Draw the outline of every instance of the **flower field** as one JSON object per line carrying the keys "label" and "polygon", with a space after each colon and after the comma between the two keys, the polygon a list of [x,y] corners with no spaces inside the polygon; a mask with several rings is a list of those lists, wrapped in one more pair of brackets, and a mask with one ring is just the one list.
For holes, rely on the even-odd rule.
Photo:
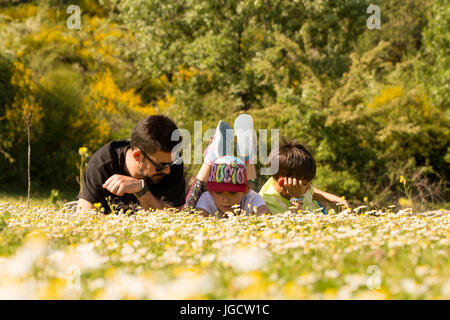
{"label": "flower field", "polygon": [[133,215],[119,214],[104,216],[94,211],[82,214],[50,207],[38,207],[27,210],[24,206],[0,203],[0,299],[450,299],[450,265],[449,261],[450,223],[448,211],[441,211],[431,216],[413,215],[410,209],[396,211],[392,209],[359,213],[355,211],[327,215],[286,213],[273,216],[234,216],[227,219],[205,218],[192,212],[171,210],[159,211],[140,211]]}

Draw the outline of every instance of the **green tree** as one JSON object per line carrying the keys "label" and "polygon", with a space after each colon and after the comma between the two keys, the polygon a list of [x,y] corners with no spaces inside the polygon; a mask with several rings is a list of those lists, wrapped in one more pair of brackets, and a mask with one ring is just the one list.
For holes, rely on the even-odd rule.
{"label": "green tree", "polygon": [[[350,62],[346,56],[358,35],[364,31],[365,23],[365,11],[369,1],[262,1],[215,0],[211,1],[192,0],[188,1],[159,1],[125,0],[119,2],[118,6],[126,23],[139,40],[142,46],[138,56],[138,69],[142,72],[149,72],[154,78],[166,76],[170,85],[179,72],[180,67],[197,70],[195,78],[189,86],[190,91],[194,90],[198,101],[207,93],[215,91],[225,96],[233,110],[247,110],[252,107],[260,107],[265,97],[276,99],[280,78],[289,82],[299,76],[297,71],[284,63],[288,53],[279,43],[282,37],[287,38],[298,46],[302,52],[301,61],[309,66],[318,77],[339,77],[346,69]],[[271,70],[278,70],[276,75],[270,74]],[[183,85],[177,81],[176,89]],[[174,92],[176,88],[167,88]]]}
{"label": "green tree", "polygon": [[428,26],[424,32],[424,49],[423,62],[420,67],[419,78],[425,85],[431,98],[437,105],[446,110],[446,116],[450,119],[450,103],[449,94],[450,90],[449,86],[450,82],[450,35],[448,31],[450,27],[450,2],[447,0],[435,0],[431,18]]}
{"label": "green tree", "polygon": [[12,143],[7,137],[7,120],[5,117],[5,112],[7,107],[13,103],[14,99],[14,89],[11,83],[11,79],[13,74],[12,68],[12,64],[7,58],[0,54],[0,156],[0,164],[4,159],[11,163],[15,160],[11,156],[7,150],[12,147]]}

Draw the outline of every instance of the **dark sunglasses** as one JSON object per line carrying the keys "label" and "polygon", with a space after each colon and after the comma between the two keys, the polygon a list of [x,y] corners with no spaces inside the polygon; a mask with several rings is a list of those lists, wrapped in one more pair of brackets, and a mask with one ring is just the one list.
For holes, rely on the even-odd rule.
{"label": "dark sunglasses", "polygon": [[168,163],[157,163],[150,158],[139,146],[138,148],[144,156],[146,158],[151,162],[157,172],[161,171],[170,166],[180,164],[182,159],[182,158],[179,157],[172,162]]}

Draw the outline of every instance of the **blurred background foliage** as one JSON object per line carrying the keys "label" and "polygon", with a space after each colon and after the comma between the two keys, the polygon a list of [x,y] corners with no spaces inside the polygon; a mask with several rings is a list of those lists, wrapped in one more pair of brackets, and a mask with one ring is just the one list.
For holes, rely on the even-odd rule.
{"label": "blurred background foliage", "polygon": [[[32,129],[32,178],[49,190],[66,186],[76,189],[78,149],[84,145],[91,153],[111,139],[128,138],[134,125],[148,114],[163,113],[173,118],[179,127],[193,132],[195,120],[202,120],[203,129],[214,128],[220,118],[232,124],[238,114],[245,112],[253,116],[256,129],[280,129],[280,136],[298,140],[312,151],[318,163],[316,187],[347,197],[355,204],[387,205],[398,204],[399,198],[410,197],[416,209],[449,204],[450,129],[449,94],[449,27],[450,6],[448,0],[421,1],[415,0],[370,1],[366,0],[276,0],[187,0],[183,1],[143,0],[45,0],[41,1],[0,1],[0,184],[26,185],[26,134],[18,116],[24,97],[31,97],[39,115]],[[73,3],[81,7],[81,30],[70,30],[66,27],[67,7]],[[377,4],[381,10],[381,30],[369,30],[366,25],[368,4]],[[187,179],[195,174],[200,165],[187,165]],[[399,176],[403,176],[411,191],[407,195]],[[260,186],[268,178],[260,176]]]}

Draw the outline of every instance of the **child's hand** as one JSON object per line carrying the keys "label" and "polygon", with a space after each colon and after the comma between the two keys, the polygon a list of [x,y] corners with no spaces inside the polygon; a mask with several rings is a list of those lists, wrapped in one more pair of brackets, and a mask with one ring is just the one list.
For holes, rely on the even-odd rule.
{"label": "child's hand", "polygon": [[288,177],[283,179],[283,188],[287,194],[291,197],[301,197],[310,187],[310,183],[303,184],[303,182],[302,181],[292,177]]}
{"label": "child's hand", "polygon": [[340,205],[339,204],[344,206],[346,208],[344,209],[349,209],[351,208],[349,203],[345,200],[341,200],[341,201],[335,203],[336,205]]}
{"label": "child's hand", "polygon": [[313,188],[313,192],[314,190],[313,196],[313,200],[316,200],[322,202],[328,202],[333,204],[337,206],[342,206],[346,208],[347,209],[351,209],[350,204],[343,198],[345,197],[340,197],[336,195],[329,193],[325,192],[314,187]]}

